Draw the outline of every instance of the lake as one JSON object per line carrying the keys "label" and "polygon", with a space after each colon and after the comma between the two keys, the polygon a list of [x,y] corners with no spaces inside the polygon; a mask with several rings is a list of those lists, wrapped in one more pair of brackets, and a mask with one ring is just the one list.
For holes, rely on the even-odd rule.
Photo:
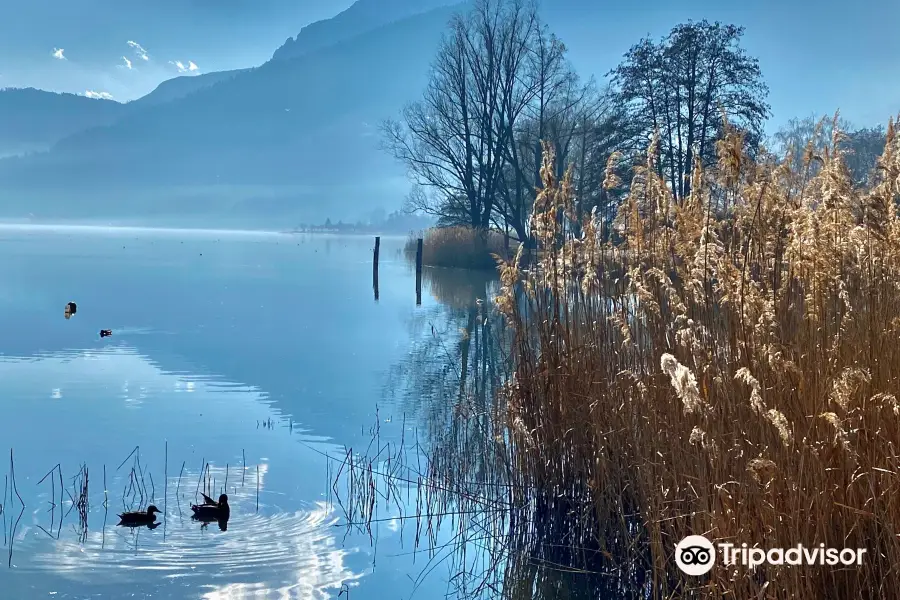
{"label": "lake", "polygon": [[[378,301],[372,295],[371,238],[243,232],[7,226],[0,229],[0,415],[0,472],[4,479],[0,588],[8,598],[395,598],[444,596],[452,569],[437,567],[403,542],[400,522],[389,511],[379,515],[371,537],[347,529],[331,485],[347,447],[366,449],[376,423],[380,440],[427,439],[428,420],[442,413],[440,385],[417,391],[428,364],[448,361],[427,344],[438,335],[459,336],[456,320],[486,287],[481,277],[452,272],[427,276],[421,306],[416,305],[414,271],[401,253],[403,239],[382,239]],[[211,495],[227,493],[232,514],[225,529],[190,520],[190,506],[204,489]],[[151,502],[163,512],[155,529],[117,527],[119,512],[144,509]],[[78,312],[67,321],[62,313],[67,302],[76,301]],[[100,338],[100,329],[111,329],[111,337]]]}

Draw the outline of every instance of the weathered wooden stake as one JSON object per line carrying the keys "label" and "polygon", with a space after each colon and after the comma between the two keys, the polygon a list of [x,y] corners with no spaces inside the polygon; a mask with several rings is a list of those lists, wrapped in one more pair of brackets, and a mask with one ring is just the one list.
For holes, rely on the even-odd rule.
{"label": "weathered wooden stake", "polygon": [[379,298],[378,269],[379,265],[380,241],[380,236],[375,236],[375,243],[373,261],[373,283],[374,297],[377,302]]}
{"label": "weathered wooden stake", "polygon": [[423,244],[423,238],[417,238],[416,265],[416,304],[421,306],[421,288],[422,266]]}
{"label": "weathered wooden stake", "polygon": [[167,440],[165,441],[164,462],[164,509],[163,513],[164,525],[164,530],[163,535],[165,540],[166,531],[167,527],[167,496],[168,498],[167,489],[168,480],[167,471]]}

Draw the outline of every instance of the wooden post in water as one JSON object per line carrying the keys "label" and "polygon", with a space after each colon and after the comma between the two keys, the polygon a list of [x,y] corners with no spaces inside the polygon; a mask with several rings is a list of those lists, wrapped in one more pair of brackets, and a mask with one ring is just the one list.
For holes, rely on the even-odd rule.
{"label": "wooden post in water", "polygon": [[421,287],[422,269],[423,241],[422,237],[417,239],[416,262],[416,304],[421,306]]}
{"label": "wooden post in water", "polygon": [[373,258],[373,283],[374,297],[377,302],[379,298],[378,269],[379,265],[380,241],[380,236],[375,236],[375,242]]}
{"label": "wooden post in water", "polygon": [[168,481],[167,472],[167,440],[165,441],[164,462],[164,509],[163,513],[164,525],[164,529],[163,536],[165,541],[166,530],[167,528],[167,485]]}

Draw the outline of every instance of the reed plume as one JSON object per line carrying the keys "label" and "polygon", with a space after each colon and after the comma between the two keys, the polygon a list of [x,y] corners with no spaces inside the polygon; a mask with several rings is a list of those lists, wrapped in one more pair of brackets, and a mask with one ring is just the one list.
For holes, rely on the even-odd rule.
{"label": "reed plume", "polygon": [[[511,262],[502,264],[503,286],[496,305],[512,324],[514,373],[495,412],[508,423],[510,478],[543,519],[567,523],[566,541],[581,540],[580,567],[618,576],[618,593],[657,597],[782,597],[805,598],[896,597],[900,588],[900,456],[900,426],[896,398],[900,385],[900,302],[900,228],[897,214],[900,154],[892,122],[877,176],[865,189],[854,187],[840,151],[806,158],[822,164],[812,177],[790,172],[791,162],[746,157],[742,134],[728,127],[718,146],[719,163],[706,171],[696,162],[689,196],[677,204],[656,169],[651,147],[612,225],[617,234],[604,244],[593,233],[605,226],[592,215],[577,227],[571,222],[569,178],[554,179],[552,148],[545,147],[543,187],[535,203],[532,230],[540,248],[537,268],[523,273]],[[680,575],[672,558],[677,541],[689,534],[771,548],[797,545],[868,548],[867,561],[851,570],[777,566],[748,570],[716,568],[704,580]],[[558,541],[534,539],[533,548]]]}

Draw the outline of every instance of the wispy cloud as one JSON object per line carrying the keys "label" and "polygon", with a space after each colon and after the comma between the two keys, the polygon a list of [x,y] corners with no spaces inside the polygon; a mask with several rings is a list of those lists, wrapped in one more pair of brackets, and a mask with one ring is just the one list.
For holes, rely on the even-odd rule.
{"label": "wispy cloud", "polygon": [[113,100],[113,96],[107,92],[99,92],[91,90],[86,90],[83,96],[94,99]]}
{"label": "wispy cloud", "polygon": [[188,64],[186,65],[181,61],[170,61],[170,64],[174,65],[180,73],[193,72],[198,71],[199,67],[192,61],[188,61]]}
{"label": "wispy cloud", "polygon": [[123,56],[122,59],[124,62],[124,67],[130,70],[133,68],[132,63],[127,57]]}
{"label": "wispy cloud", "polygon": [[64,55],[64,49],[62,48],[54,48],[54,50],[52,54],[53,57],[60,60],[67,60],[65,56]]}
{"label": "wispy cloud", "polygon": [[127,45],[133,49],[136,55],[145,61],[149,61],[149,57],[145,49],[138,43],[134,41],[127,41]]}

